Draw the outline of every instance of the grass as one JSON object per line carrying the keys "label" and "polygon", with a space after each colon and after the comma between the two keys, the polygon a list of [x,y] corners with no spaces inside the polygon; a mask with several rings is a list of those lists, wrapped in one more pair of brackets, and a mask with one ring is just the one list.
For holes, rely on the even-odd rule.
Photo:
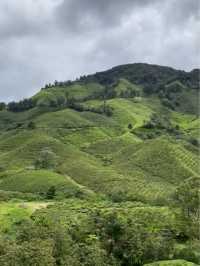
{"label": "grass", "polygon": [[15,234],[15,225],[19,224],[22,221],[29,218],[33,212],[39,209],[44,208],[50,203],[46,202],[23,202],[19,203],[11,202],[1,202],[0,205],[0,233],[9,234]]}
{"label": "grass", "polygon": [[[112,120],[113,120],[120,126],[127,129],[128,125],[128,124],[132,124],[134,128],[139,127],[144,124],[145,121],[148,120],[153,112],[153,110],[146,105],[146,101],[142,99],[140,100],[129,99],[115,98],[116,99],[107,100],[107,105],[111,106],[113,109],[113,113]],[[89,101],[88,100],[87,105],[91,107],[97,107],[101,105],[103,101],[97,100],[92,100],[94,101]]]}
{"label": "grass", "polygon": [[[35,108],[25,112],[14,114],[6,111],[0,112],[0,121],[7,125],[21,121],[26,124],[30,120],[34,121],[37,129],[31,130],[24,128],[7,131],[1,131],[0,140],[0,165],[1,169],[0,176],[1,180],[0,188],[10,190],[17,189],[21,192],[33,192],[46,191],[47,187],[53,184],[57,186],[83,186],[96,193],[108,195],[127,194],[127,199],[141,199],[145,202],[168,198],[180,182],[189,177],[198,174],[198,156],[191,150],[187,149],[183,142],[171,139],[167,136],[144,141],[132,133],[127,125],[132,124],[134,130],[139,129],[148,121],[153,113],[167,115],[174,126],[178,125],[182,133],[186,135],[195,135],[199,121],[196,116],[168,110],[162,106],[158,98],[153,97],[129,98],[116,98],[105,101],[113,110],[113,114],[110,118],[105,115],[91,112],[80,112],[70,109],[55,110]],[[66,87],[54,87],[41,91],[32,98],[40,105],[42,101],[47,104],[52,101],[58,101],[60,97],[77,97],[82,100],[101,91],[103,87],[95,83],[81,84],[76,83]],[[57,167],[51,171],[29,171],[33,166],[41,151],[47,148],[57,155]],[[137,90],[142,90],[139,87],[124,79],[120,79],[115,88],[118,97],[122,91],[128,87]],[[83,104],[90,107],[97,107],[103,104],[102,100],[87,100]]]}
{"label": "grass", "polygon": [[127,91],[127,89],[134,91],[138,93],[141,93],[142,92],[142,88],[132,83],[125,79],[119,79],[119,80],[117,84],[114,89],[117,96],[118,97],[120,97],[121,94]]}
{"label": "grass", "polygon": [[[173,140],[165,138],[160,138],[143,142],[132,142],[125,139],[116,138],[111,140],[100,141],[90,145],[86,150],[88,152],[104,161],[108,160],[110,163],[110,167],[120,174],[122,177],[121,182],[116,178],[114,179],[112,188],[115,192],[124,191],[129,194],[141,197],[143,199],[149,200],[165,198],[169,197],[170,193],[173,193],[174,188],[185,179],[193,175],[198,175],[198,157],[191,152],[182,147],[181,145],[173,142]],[[117,185],[120,186],[118,190],[116,189]]]}
{"label": "grass", "polygon": [[62,194],[66,197],[72,196],[79,192],[82,192],[82,194],[92,194],[89,190],[78,184],[68,176],[63,176],[50,171],[44,170],[33,170],[31,171],[25,171],[17,173],[3,179],[0,184],[0,189],[7,191],[15,191],[27,193],[46,193],[51,186],[55,186],[56,190],[56,195]]}
{"label": "grass", "polygon": [[197,265],[191,262],[190,262],[183,260],[166,260],[168,261],[163,261],[155,262],[148,264],[143,265],[146,266],[196,266],[194,265],[198,266]]}
{"label": "grass", "polygon": [[200,120],[198,116],[196,115],[189,114],[178,112],[172,112],[171,115],[171,120],[173,125],[177,125],[181,128],[180,129],[186,137],[189,136],[197,138],[199,138],[200,122]]}
{"label": "grass", "polygon": [[[159,177],[171,183],[176,183],[182,179],[188,178],[191,175],[195,174],[194,169],[196,169],[192,167],[192,171],[188,166],[188,158],[192,161],[197,163],[198,157],[192,154],[186,150],[180,145],[176,143],[170,141],[170,139],[164,138],[157,138],[157,139],[144,142],[137,145],[133,145],[128,147],[124,149],[116,155],[116,168],[118,164],[118,166],[125,171],[132,171],[135,167],[135,169],[139,168],[146,172],[151,176]],[[184,161],[183,157],[187,155],[188,156]]]}
{"label": "grass", "polygon": [[103,88],[102,86],[96,83],[91,83],[83,85],[76,83],[75,84],[64,87],[54,87],[43,90],[42,90],[34,96],[33,95],[33,100],[36,101],[38,106],[48,106],[52,103],[58,104],[57,103],[61,97],[65,100],[69,98],[74,98],[78,100],[82,100],[87,97],[94,95],[95,93],[99,93]]}
{"label": "grass", "polygon": [[[33,120],[36,125],[36,129],[32,130],[23,129],[4,132],[0,135],[0,165],[3,170],[0,174],[1,179],[0,188],[9,190],[18,189],[23,192],[36,192],[45,190],[52,184],[63,186],[74,186],[70,182],[75,181],[75,187],[82,186],[93,192],[115,197],[119,193],[126,195],[125,199],[137,199],[147,202],[156,202],[167,199],[179,183],[191,176],[198,174],[198,157],[191,151],[187,150],[181,142],[178,143],[167,137],[144,141],[131,133],[128,124],[132,124],[134,129],[139,128],[150,119],[152,113],[162,110],[159,101],[153,98],[141,98],[140,100],[116,98],[106,101],[113,109],[113,113],[111,117],[90,112],[79,112],[69,109],[45,112],[36,115]],[[41,151],[47,148],[57,155],[57,167],[53,169],[54,173],[49,171],[41,173],[27,170],[33,166]],[[188,130],[191,117],[195,120],[194,116],[174,112],[168,113],[174,125],[179,124],[182,130]],[[98,106],[102,104],[102,100],[91,100],[83,103],[88,106]],[[68,88],[57,88],[55,92],[59,94]],[[48,93],[48,89],[39,93],[39,95]],[[82,88],[77,84],[75,91]],[[26,186],[27,182],[34,185]],[[197,122],[194,120],[194,128]]]}

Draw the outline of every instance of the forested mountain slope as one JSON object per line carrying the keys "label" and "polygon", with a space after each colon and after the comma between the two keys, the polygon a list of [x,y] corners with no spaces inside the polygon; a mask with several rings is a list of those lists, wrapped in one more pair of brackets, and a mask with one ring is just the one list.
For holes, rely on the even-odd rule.
{"label": "forested mountain slope", "polygon": [[[198,265],[199,257],[198,223],[199,211],[198,201],[199,177],[199,147],[200,143],[199,130],[199,70],[186,72],[156,65],[142,64],[130,64],[116,67],[107,71],[81,77],[75,81],[57,82],[47,85],[32,98],[0,105],[0,196],[1,200],[0,219],[2,239],[6,239],[7,251],[0,247],[0,265],[13,265],[11,253],[20,258],[14,265],[28,265],[23,263],[25,254],[21,250],[27,245],[27,253],[36,254],[38,261],[29,265],[142,265],[156,261],[162,261],[151,265],[193,265],[192,262]],[[34,249],[35,244],[44,249],[42,254],[40,249]],[[24,209],[20,206],[19,201],[26,205]],[[16,250],[12,250],[11,245],[16,245]],[[48,205],[48,208],[40,208]],[[41,236],[37,234],[39,229]]]}

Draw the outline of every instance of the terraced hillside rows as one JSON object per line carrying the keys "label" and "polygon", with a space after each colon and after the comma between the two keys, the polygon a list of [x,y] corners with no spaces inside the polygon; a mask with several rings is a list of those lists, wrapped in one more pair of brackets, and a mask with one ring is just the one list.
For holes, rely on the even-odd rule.
{"label": "terraced hillside rows", "polygon": [[[98,250],[99,258],[110,258],[98,264],[94,261],[89,264],[80,264],[76,261],[71,265],[195,265],[200,257],[199,250],[199,240],[197,234],[197,218],[199,211],[193,207],[197,205],[198,192],[196,192],[200,172],[199,161],[199,147],[200,143],[199,132],[200,120],[198,114],[197,100],[198,90],[192,73],[157,66],[136,64],[117,67],[109,71],[81,78],[73,82],[58,82],[44,88],[29,100],[31,105],[22,110],[23,102],[8,105],[5,109],[0,111],[0,201],[0,222],[3,226],[2,234],[12,239],[16,238],[15,244],[20,250],[27,240],[19,240],[24,233],[20,231],[22,221],[28,222],[34,236],[41,226],[50,229],[52,224],[61,228],[64,224],[72,234],[70,240],[86,246],[88,254],[96,252],[91,247]],[[43,235],[42,243],[50,248],[52,242]],[[152,237],[144,237],[142,232],[135,238],[142,227],[145,234],[151,233]],[[46,207],[34,212],[32,205]],[[169,237],[162,236],[160,228],[171,235]],[[148,240],[144,247],[139,241]],[[110,226],[116,231],[112,235]],[[188,106],[184,101],[189,97]],[[163,220],[163,224],[159,223],[160,216]],[[59,245],[65,245],[69,239]],[[73,246],[74,250],[81,247]],[[134,251],[137,255],[137,261],[134,255]],[[57,265],[64,265],[61,261]],[[20,202],[25,206],[21,208]],[[129,234],[132,238],[128,239]]]}
{"label": "terraced hillside rows", "polygon": [[[49,177],[53,173],[67,176],[79,184],[87,187],[95,193],[109,195],[116,194],[120,191],[132,198],[139,198],[146,201],[161,198],[166,199],[178,184],[188,178],[199,174],[198,155],[197,148],[191,143],[199,140],[193,140],[193,132],[199,128],[199,119],[193,114],[189,114],[187,110],[183,112],[174,111],[170,106],[163,105],[163,99],[156,96],[154,90],[152,94],[147,94],[142,83],[135,85],[130,74],[130,79],[125,78],[122,73],[122,78],[107,84],[100,84],[95,81],[80,80],[73,83],[63,83],[44,89],[32,98],[36,106],[29,110],[21,112],[13,112],[5,110],[0,112],[1,129],[0,144],[1,188],[9,190],[6,179],[17,181],[18,171],[26,175],[29,184],[31,176],[38,176],[38,170],[35,165],[37,160],[46,149],[54,159],[56,163],[45,171],[49,171]],[[163,93],[167,94],[166,99],[170,99],[167,93],[179,94],[188,90],[191,94],[195,88],[190,89],[177,78],[177,82],[170,83],[166,82]],[[160,116],[165,115],[162,121],[151,122],[154,115]],[[17,190],[17,186],[9,187]],[[162,124],[166,119],[169,123]],[[148,187],[152,187],[148,192]]]}

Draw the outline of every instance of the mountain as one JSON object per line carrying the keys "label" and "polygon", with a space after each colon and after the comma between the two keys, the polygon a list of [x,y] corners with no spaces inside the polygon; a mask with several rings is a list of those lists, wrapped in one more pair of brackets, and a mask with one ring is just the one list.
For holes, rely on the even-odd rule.
{"label": "mountain", "polygon": [[111,84],[117,80],[121,78],[127,79],[133,83],[155,90],[157,88],[159,88],[159,85],[164,85],[172,82],[177,80],[183,83],[183,85],[187,86],[191,88],[198,89],[199,87],[198,81],[199,79],[199,69],[195,69],[190,72],[186,72],[181,70],[177,70],[170,67],[140,63],[136,63],[134,64],[130,64],[118,66],[106,71],[97,73],[93,75],[86,76],[81,78],[81,80],[85,80],[87,82],[97,82],[104,85]]}
{"label": "mountain", "polygon": [[[13,238],[18,248],[22,248],[25,243],[33,244],[27,235],[24,241],[16,239],[18,232],[21,238],[25,226],[22,221],[26,219],[30,224],[30,235],[39,230],[37,222],[42,219],[48,220],[53,227],[58,226],[59,232],[63,224],[71,229],[72,240],[63,240],[67,246],[70,242],[76,252],[86,252],[91,261],[82,263],[80,258],[75,258],[71,265],[142,265],[158,260],[174,259],[173,265],[179,265],[179,259],[196,263],[200,257],[198,250],[199,244],[196,230],[196,214],[195,203],[196,183],[199,179],[199,104],[199,69],[187,72],[167,67],[138,63],[119,66],[103,72],[81,77],[75,81],[49,83],[30,99],[0,105],[0,197],[2,201],[0,205],[0,224],[2,224],[1,234],[3,238]],[[46,235],[38,239],[37,233],[33,238],[42,246],[47,239]],[[147,243],[143,244],[142,231],[152,235],[147,238]],[[42,263],[36,265],[68,265],[63,257],[63,264]],[[75,234],[71,227],[73,223],[82,237]],[[167,230],[171,236],[166,238],[161,234]],[[187,189],[184,195],[177,195],[178,191],[184,191],[185,185]],[[182,215],[187,207],[189,217]],[[54,233],[50,241],[58,241]],[[133,239],[125,239],[127,234],[133,235]],[[95,255],[100,259],[94,262],[91,258]],[[189,201],[183,201],[190,191]],[[49,255],[50,244],[46,242],[47,251]],[[98,232],[98,225],[106,231]],[[109,231],[109,223],[115,231]],[[59,258],[54,254],[50,260]],[[25,211],[18,202],[25,205]],[[54,221],[55,217],[59,217],[59,222]],[[139,234],[136,242],[134,234]],[[87,250],[80,247],[84,243]],[[0,254],[1,265],[12,265],[2,263]],[[97,220],[94,225],[94,214]],[[108,244],[106,237],[111,239]],[[154,265],[169,265],[164,263]],[[4,250],[4,255],[9,256]],[[189,202],[193,205],[188,207]],[[193,231],[187,230],[191,227]]]}

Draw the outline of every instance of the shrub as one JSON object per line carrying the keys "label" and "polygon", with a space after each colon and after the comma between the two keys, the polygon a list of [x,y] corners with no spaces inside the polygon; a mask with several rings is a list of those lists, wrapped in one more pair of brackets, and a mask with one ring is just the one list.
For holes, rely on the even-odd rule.
{"label": "shrub", "polygon": [[198,139],[194,138],[190,138],[189,141],[191,144],[197,147],[199,147],[200,145],[200,143]]}
{"label": "shrub", "polygon": [[46,198],[49,199],[53,199],[54,198],[56,194],[56,190],[55,186],[51,186],[48,190],[46,194]]}
{"label": "shrub", "polygon": [[41,151],[39,155],[38,159],[36,159],[35,164],[35,168],[38,169],[54,169],[56,167],[57,163],[57,157],[54,152],[53,152],[48,149],[45,149]]}
{"label": "shrub", "polygon": [[175,250],[174,258],[177,259],[183,259],[187,261],[193,262],[198,264],[199,262],[199,258],[196,254],[195,251],[192,246],[186,247],[185,247],[180,250]]}
{"label": "shrub", "polygon": [[0,111],[2,111],[6,109],[6,104],[4,102],[0,102]]}
{"label": "shrub", "polygon": [[32,130],[36,128],[36,126],[35,122],[31,121],[30,121],[27,126],[28,129]]}
{"label": "shrub", "polygon": [[128,128],[129,130],[133,129],[133,127],[131,123],[128,124]]}

